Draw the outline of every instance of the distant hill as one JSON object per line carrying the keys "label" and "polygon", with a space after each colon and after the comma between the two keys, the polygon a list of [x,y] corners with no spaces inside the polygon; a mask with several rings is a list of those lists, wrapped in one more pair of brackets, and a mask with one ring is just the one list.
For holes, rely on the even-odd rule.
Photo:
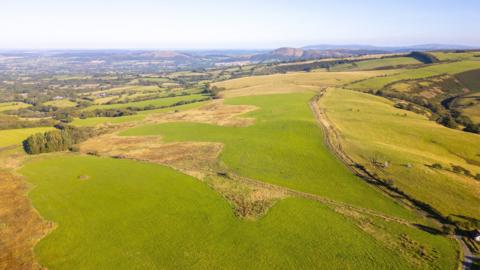
{"label": "distant hill", "polygon": [[464,45],[444,44],[424,44],[408,46],[376,46],[368,45],[348,44],[342,45],[322,44],[317,45],[311,45],[303,47],[301,49],[310,50],[357,50],[376,51],[395,52],[418,51],[444,50],[463,50],[478,49],[478,47],[468,46]]}
{"label": "distant hill", "polygon": [[355,56],[369,54],[387,53],[387,51],[380,50],[352,49],[312,49],[298,48],[284,47],[282,48],[276,49],[269,52],[257,54],[252,56],[250,60],[255,61],[271,62],[278,61],[285,61],[304,60],[326,58],[337,58]]}

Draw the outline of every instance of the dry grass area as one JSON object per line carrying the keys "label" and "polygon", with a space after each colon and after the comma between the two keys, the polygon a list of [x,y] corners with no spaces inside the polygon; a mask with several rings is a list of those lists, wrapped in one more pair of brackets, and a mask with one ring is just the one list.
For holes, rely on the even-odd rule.
{"label": "dry grass area", "polygon": [[288,196],[288,192],[283,189],[279,189],[269,188],[263,185],[259,185],[252,182],[239,181],[234,176],[232,177],[228,175],[224,176],[212,175],[205,179],[207,183],[210,187],[218,192],[231,203],[236,216],[250,220],[256,219],[263,215],[279,200]]}
{"label": "dry grass area", "polygon": [[219,154],[222,148],[222,143],[186,142],[163,143],[159,137],[153,136],[129,137],[122,137],[112,134],[105,135],[93,138],[81,144],[80,149],[81,153],[90,154],[101,155],[119,158],[126,158],[156,163],[172,167],[180,171],[198,178],[202,178],[207,174],[211,167],[215,166]]}
{"label": "dry grass area", "polygon": [[288,93],[317,90],[322,87],[340,85],[381,75],[396,72],[395,71],[371,71],[349,72],[325,72],[321,71],[307,72],[296,72],[284,74],[277,74],[262,76],[247,77],[215,83],[215,86],[227,89],[219,94],[223,97],[229,97],[272,94],[277,93]]}
{"label": "dry grass area", "polygon": [[55,226],[51,223],[45,222],[33,208],[26,196],[28,188],[21,178],[7,171],[0,171],[0,269],[43,269],[34,259],[33,246]]}
{"label": "dry grass area", "polygon": [[198,108],[185,111],[162,114],[152,115],[146,118],[146,121],[157,123],[166,122],[195,122],[212,124],[226,126],[242,127],[253,124],[255,120],[254,118],[240,117],[240,115],[257,109],[257,107],[249,105],[227,105],[223,104],[223,100],[216,100],[206,105]]}

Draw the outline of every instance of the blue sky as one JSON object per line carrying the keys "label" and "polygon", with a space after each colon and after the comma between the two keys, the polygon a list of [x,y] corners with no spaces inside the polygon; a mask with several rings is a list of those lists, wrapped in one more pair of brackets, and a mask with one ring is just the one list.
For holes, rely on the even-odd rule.
{"label": "blue sky", "polygon": [[1,0],[0,5],[0,48],[147,48],[170,49],[245,48],[272,48],[284,46],[301,46],[320,43],[339,44],[349,43],[383,45],[405,45],[425,43],[439,43],[480,45],[480,0],[364,0],[360,1],[346,0],[316,1],[302,0],[290,1],[276,0],[252,1],[248,0],[226,1],[196,1],[180,0],[170,1],[138,0],[133,1],[85,0],[78,1],[60,0]]}

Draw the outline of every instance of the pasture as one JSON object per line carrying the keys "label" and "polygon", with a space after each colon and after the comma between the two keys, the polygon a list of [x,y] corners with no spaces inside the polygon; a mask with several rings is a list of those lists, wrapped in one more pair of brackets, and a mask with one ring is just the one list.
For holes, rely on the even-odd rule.
{"label": "pasture", "polygon": [[0,112],[2,112],[10,110],[17,110],[23,108],[25,108],[30,106],[32,105],[21,102],[3,102],[5,103],[0,103]]}
{"label": "pasture", "polygon": [[209,101],[203,101],[171,107],[160,109],[140,111],[136,114],[132,115],[117,117],[96,117],[81,119],[76,117],[71,124],[75,126],[93,126],[101,124],[118,124],[130,122],[140,121],[144,120],[147,116],[152,115],[159,113],[169,113],[177,111],[181,111],[195,108],[206,104]]}
{"label": "pasture", "polygon": [[361,90],[366,89],[370,89],[379,90],[389,84],[397,81],[406,80],[411,80],[435,76],[443,74],[447,74],[452,75],[480,68],[480,61],[460,61],[462,62],[444,63],[436,64],[414,69],[406,69],[398,70],[395,74],[367,79],[362,81],[356,82],[348,86],[348,88]]}
{"label": "pasture", "polygon": [[345,84],[355,81],[377,76],[394,73],[391,71],[373,71],[351,72],[327,72],[318,70],[310,72],[295,72],[284,74],[279,74],[260,76],[248,77],[219,82],[213,85],[226,89],[220,94],[225,97],[245,96],[254,95],[263,95],[277,93],[286,93],[310,91],[315,91],[322,87]]}
{"label": "pasture", "polygon": [[29,136],[36,133],[43,132],[53,129],[54,128],[50,128],[40,127],[38,128],[30,128],[16,129],[4,130],[0,130],[0,147],[5,147],[13,145],[21,145],[22,141],[28,137]]}
{"label": "pasture", "polygon": [[357,62],[342,64],[333,66],[329,71],[347,71],[366,70],[370,70],[384,68],[396,68],[400,66],[414,65],[419,64],[423,64],[414,58],[410,57],[390,57],[388,58],[378,59],[361,61]]}
{"label": "pasture", "polygon": [[[265,269],[411,269],[454,269],[456,254],[454,241],[401,225],[378,223],[384,241],[370,235],[351,220],[316,202],[295,198],[286,199],[279,202],[262,219],[255,221],[245,221],[235,217],[229,204],[219,195],[202,182],[162,166],[125,160],[60,154],[41,158],[31,161],[20,171],[35,188],[28,193],[31,201],[43,217],[56,223],[58,227],[35,246],[35,253],[40,263],[50,269]],[[405,241],[397,247],[392,243]]]}
{"label": "pasture", "polygon": [[44,103],[44,105],[56,107],[63,108],[71,107],[75,107],[77,104],[76,102],[73,102],[67,99],[58,99],[60,100],[55,100],[49,101]]}
{"label": "pasture", "polygon": [[193,94],[191,95],[180,96],[160,98],[149,100],[134,102],[123,103],[103,105],[96,105],[90,106],[85,109],[86,111],[90,110],[101,109],[118,109],[132,107],[143,108],[149,106],[153,106],[157,107],[164,106],[170,106],[182,101],[189,101],[205,99],[209,97],[204,95],[198,94]]}
{"label": "pasture", "polygon": [[188,141],[205,142],[219,142],[225,145],[220,157],[221,162],[235,173],[258,180],[302,191],[316,194],[344,202],[373,209],[387,213],[413,219],[412,214],[405,209],[355,177],[345,166],[330,153],[324,144],[322,130],[318,127],[308,104],[314,93],[296,93],[259,96],[238,97],[225,100],[226,105],[252,105],[261,108],[242,116],[255,118],[255,124],[245,127],[231,127],[197,123],[173,123],[157,124],[141,126],[124,131],[119,135],[126,136],[160,136],[166,142]]}
{"label": "pasture", "polygon": [[[326,109],[327,116],[342,135],[344,148],[357,162],[374,171],[386,179],[391,179],[394,185],[413,197],[429,204],[446,216],[462,215],[476,218],[480,218],[480,187],[477,181],[471,177],[451,171],[453,165],[464,167],[474,175],[480,172],[480,150],[478,146],[480,142],[480,136],[447,128],[429,120],[425,117],[408,111],[398,109],[393,107],[393,102],[380,97],[353,91],[331,88],[320,101],[320,106]],[[440,164],[444,169],[428,167],[435,163]],[[385,168],[379,167],[377,163],[384,164],[386,161],[389,165]]]}

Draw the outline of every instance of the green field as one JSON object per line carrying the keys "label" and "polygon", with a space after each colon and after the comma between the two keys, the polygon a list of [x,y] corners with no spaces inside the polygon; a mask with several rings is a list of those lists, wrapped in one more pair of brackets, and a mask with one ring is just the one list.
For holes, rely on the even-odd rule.
{"label": "green field", "polygon": [[480,69],[475,69],[477,70],[473,70],[457,74],[456,77],[461,83],[469,89],[473,91],[480,91]]}
{"label": "green field", "polygon": [[11,110],[15,110],[23,108],[29,107],[32,105],[20,102],[3,102],[5,103],[0,103],[0,112],[5,111]]}
{"label": "green field", "polygon": [[130,107],[136,107],[141,108],[152,105],[157,107],[164,106],[169,106],[181,101],[189,101],[203,99],[207,98],[207,96],[199,94],[193,94],[195,95],[179,96],[168,98],[161,98],[150,100],[135,102],[124,103],[104,105],[94,105],[86,108],[85,110],[106,109],[118,109]]}
{"label": "green field", "polygon": [[[373,170],[382,174],[385,178],[393,180],[394,185],[416,198],[431,205],[445,215],[462,215],[480,218],[480,195],[477,181],[471,178],[445,170],[433,169],[426,166],[435,163],[439,163],[445,168],[449,168],[453,165],[458,165],[470,170],[473,174],[480,173],[480,136],[447,128],[429,120],[425,117],[411,112],[394,108],[392,102],[383,98],[363,93],[346,90],[331,89],[321,100],[320,105],[326,109],[327,115],[339,130],[344,140],[344,148],[357,162]],[[372,159],[381,162],[389,161],[389,167],[381,170],[373,168]]]}
{"label": "green field", "polygon": [[343,64],[337,65],[330,68],[330,71],[344,71],[365,70],[369,70],[383,68],[394,68],[400,66],[422,64],[421,62],[411,57],[396,57],[392,58],[388,58],[369,60]]}
{"label": "green field", "polygon": [[431,52],[429,53],[435,56],[435,57],[441,61],[447,61],[456,60],[454,61],[463,60],[478,60],[479,58],[475,56],[480,56],[480,52],[464,52],[460,53],[450,52]]}
{"label": "green field", "polygon": [[49,101],[44,103],[44,105],[52,106],[62,108],[70,107],[74,107],[78,104],[75,102],[73,102],[67,99],[61,99],[59,100],[55,100]]}
{"label": "green field", "polygon": [[[227,202],[202,182],[162,166],[132,161],[83,156],[58,155],[37,159],[20,170],[35,187],[29,194],[30,199],[43,217],[56,223],[58,227],[36,245],[35,252],[40,263],[52,270],[61,269],[369,269],[454,269],[456,253],[453,241],[415,229],[396,224],[382,224],[392,231],[392,239],[407,239],[408,249],[396,249],[366,233],[348,219],[316,202],[293,198],[278,202],[265,217],[256,221],[247,221],[236,218]],[[420,249],[428,254],[425,260],[410,261],[409,256],[420,256],[402,252],[410,249],[418,253]]]}
{"label": "green field", "polygon": [[38,127],[40,128],[30,128],[16,129],[4,130],[0,130],[0,147],[4,147],[12,145],[20,145],[24,139],[25,139],[29,136],[35,133],[44,132],[48,130],[51,130],[53,128]]}
{"label": "green field", "polygon": [[348,86],[349,88],[354,89],[373,89],[378,90],[386,86],[387,84],[402,80],[410,80],[417,79],[445,74],[449,74],[451,75],[461,73],[469,70],[480,69],[480,61],[460,61],[462,62],[447,63],[437,64],[419,68],[413,69],[409,69],[399,70],[397,74],[390,75],[386,76],[382,76],[364,80],[359,82],[354,83]]}
{"label": "green field", "polygon": [[339,161],[328,151],[323,142],[322,131],[317,125],[311,111],[308,106],[308,101],[314,95],[311,93],[272,95],[243,97],[228,99],[224,103],[235,105],[246,104],[261,107],[256,111],[245,115],[256,118],[256,123],[252,126],[240,128],[234,127],[227,127],[196,123],[170,123],[137,127],[120,134],[125,136],[160,135],[166,142],[181,141],[222,142],[225,146],[220,158],[229,168],[238,174],[302,191],[313,193],[356,205],[367,207],[396,215],[410,218],[411,214],[406,210],[367,185],[357,178]]}

